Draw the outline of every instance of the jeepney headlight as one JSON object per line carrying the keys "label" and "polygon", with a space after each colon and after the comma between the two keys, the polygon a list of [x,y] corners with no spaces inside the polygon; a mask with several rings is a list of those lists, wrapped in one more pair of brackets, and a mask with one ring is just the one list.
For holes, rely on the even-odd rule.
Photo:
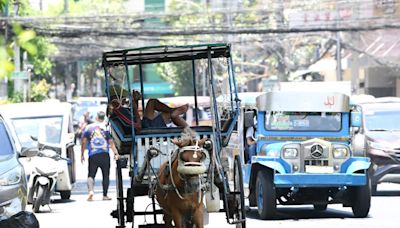
{"label": "jeepney headlight", "polygon": [[269,148],[268,150],[268,144],[264,144],[261,148],[260,153],[258,153],[262,155],[265,154],[265,156],[273,158],[277,158],[281,155],[280,154],[278,150],[274,148]]}
{"label": "jeepney headlight", "polygon": [[333,153],[333,157],[336,159],[341,159],[346,158],[349,153],[349,152],[348,148],[344,147],[336,147],[338,148],[334,148]]}
{"label": "jeepney headlight", "polygon": [[283,157],[289,159],[297,158],[298,154],[298,150],[295,148],[284,148],[283,153]]}
{"label": "jeepney headlight", "polygon": [[266,156],[269,157],[274,158],[278,158],[279,156],[279,151],[275,150],[269,150],[268,152],[267,150]]}

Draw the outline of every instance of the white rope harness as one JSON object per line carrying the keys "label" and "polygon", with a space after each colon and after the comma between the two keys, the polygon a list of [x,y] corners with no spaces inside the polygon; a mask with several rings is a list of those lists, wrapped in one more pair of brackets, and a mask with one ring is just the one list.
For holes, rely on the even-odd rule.
{"label": "white rope harness", "polygon": [[[178,162],[178,173],[193,175],[198,175],[199,181],[199,195],[198,200],[200,204],[201,201],[201,177],[200,175],[206,171],[206,168],[203,162],[206,158],[208,154],[207,152],[208,151],[203,148],[198,146],[199,140],[196,140],[196,145],[189,146],[185,146],[181,148],[179,148],[179,152],[177,156]],[[185,151],[194,151],[193,158],[197,158],[199,156],[198,153],[203,153],[204,156],[202,158],[200,162],[186,162],[182,163],[179,154]],[[178,189],[173,178],[172,172],[172,168],[171,153],[169,153],[168,160],[169,158],[169,163],[170,175],[171,181],[176,193],[180,199],[184,199],[183,198]],[[196,165],[194,166],[185,166],[185,164],[190,165]]]}

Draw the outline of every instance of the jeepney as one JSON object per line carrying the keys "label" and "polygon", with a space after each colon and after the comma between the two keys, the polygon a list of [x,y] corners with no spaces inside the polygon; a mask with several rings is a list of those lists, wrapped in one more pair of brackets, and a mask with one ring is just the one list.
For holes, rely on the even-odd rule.
{"label": "jeepney", "polygon": [[[355,217],[366,217],[369,212],[371,197],[369,179],[367,171],[370,165],[369,158],[359,155],[355,155],[351,150],[351,127],[360,127],[360,113],[350,111],[348,95],[334,92],[323,92],[278,91],[260,94],[257,98],[254,112],[242,106],[238,126],[244,134],[246,127],[252,126],[253,117],[251,113],[256,113],[256,135],[257,143],[256,156],[251,157],[251,161],[247,164],[243,162],[244,180],[244,185],[249,188],[249,201],[250,207],[257,207],[260,219],[270,219],[275,217],[277,204],[284,205],[295,205],[310,204],[314,206],[315,210],[325,210],[328,204],[339,203],[346,207],[351,207]],[[240,141],[242,145],[239,152],[245,158],[245,136],[241,136]]]}

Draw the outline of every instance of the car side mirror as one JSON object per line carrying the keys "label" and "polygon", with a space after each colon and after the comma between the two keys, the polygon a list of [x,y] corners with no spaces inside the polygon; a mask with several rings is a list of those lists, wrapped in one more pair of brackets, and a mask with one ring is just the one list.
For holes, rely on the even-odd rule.
{"label": "car side mirror", "polygon": [[356,127],[360,128],[362,124],[362,117],[361,112],[355,111],[353,112],[351,112],[351,125],[352,127]]}
{"label": "car side mirror", "polygon": [[20,156],[27,157],[33,157],[38,155],[39,153],[39,149],[35,147],[30,147],[32,148],[22,148],[20,155]]}

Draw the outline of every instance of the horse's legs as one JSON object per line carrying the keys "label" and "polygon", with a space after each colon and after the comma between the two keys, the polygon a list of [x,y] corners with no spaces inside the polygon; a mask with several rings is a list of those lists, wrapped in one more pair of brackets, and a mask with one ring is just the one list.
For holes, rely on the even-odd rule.
{"label": "horse's legs", "polygon": [[193,228],[194,226],[194,224],[196,228],[204,228],[203,213],[203,208],[201,205],[200,208],[199,206],[195,212],[194,212],[192,220],[193,224]]}
{"label": "horse's legs", "polygon": [[186,228],[186,224],[184,218],[184,216],[181,216],[183,215],[178,212],[180,211],[174,210],[173,209],[172,214],[171,212],[175,225],[176,228]]}
{"label": "horse's legs", "polygon": [[165,227],[168,228],[173,228],[174,226],[172,224],[172,219],[171,215],[169,215],[164,209],[164,216],[163,218],[165,223]]}

